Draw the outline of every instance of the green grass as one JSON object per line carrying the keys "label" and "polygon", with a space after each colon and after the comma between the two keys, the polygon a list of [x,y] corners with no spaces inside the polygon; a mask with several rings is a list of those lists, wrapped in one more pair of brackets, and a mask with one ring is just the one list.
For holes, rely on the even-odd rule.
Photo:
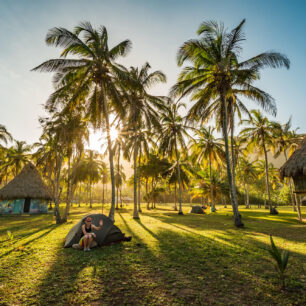
{"label": "green grass", "polygon": [[[241,209],[246,228],[237,230],[233,225],[230,208],[220,208],[217,213],[205,215],[189,215],[179,216],[168,206],[163,206],[151,211],[144,210],[139,221],[132,220],[132,208],[126,208],[116,211],[116,224],[126,233],[133,236],[132,242],[117,244],[85,252],[62,248],[66,233],[83,215],[91,211],[100,212],[100,205],[96,204],[92,210],[85,206],[73,208],[68,224],[55,225],[52,214],[32,216],[0,216],[0,305],[8,305],[89,304],[93,305],[108,304],[153,304],[157,305],[176,304],[237,304],[241,305],[302,304],[305,300],[305,274],[302,264],[306,262],[305,247],[306,226],[296,221],[296,214],[289,208],[280,208],[279,216],[272,216],[264,209]],[[277,247],[288,249],[290,253],[288,269],[287,290],[281,291],[273,264],[266,249],[269,245],[269,234],[272,234]],[[11,231],[14,237],[11,241],[7,238],[7,230]],[[188,207],[184,207],[184,211],[188,212]]]}

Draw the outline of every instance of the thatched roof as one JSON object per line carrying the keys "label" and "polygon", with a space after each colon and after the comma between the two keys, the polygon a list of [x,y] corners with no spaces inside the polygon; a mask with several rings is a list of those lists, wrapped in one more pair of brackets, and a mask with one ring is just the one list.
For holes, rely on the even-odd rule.
{"label": "thatched roof", "polygon": [[282,180],[285,177],[291,177],[306,176],[306,136],[305,136],[300,147],[293,153],[287,161],[280,169],[280,174]]}
{"label": "thatched roof", "polygon": [[28,197],[34,199],[42,199],[51,200],[51,195],[49,189],[43,181],[39,173],[35,167],[32,163],[28,163],[16,177],[0,190],[0,199],[6,200],[11,199],[22,199]]}

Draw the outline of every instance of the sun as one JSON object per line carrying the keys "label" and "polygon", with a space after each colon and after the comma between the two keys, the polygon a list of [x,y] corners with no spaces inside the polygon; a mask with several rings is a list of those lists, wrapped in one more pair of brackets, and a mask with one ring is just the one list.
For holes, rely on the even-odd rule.
{"label": "sun", "polygon": [[118,136],[118,132],[115,127],[111,127],[110,132],[110,136],[112,141],[116,140],[117,136]]}
{"label": "sun", "polygon": [[[101,131],[95,131],[91,130],[90,132],[89,139],[89,144],[87,144],[86,149],[93,150],[94,150],[101,153],[102,152],[106,150],[107,146],[107,141],[106,132],[104,133],[99,132]],[[112,142],[115,141],[118,135],[118,132],[115,127],[111,127],[110,132],[111,140]]]}

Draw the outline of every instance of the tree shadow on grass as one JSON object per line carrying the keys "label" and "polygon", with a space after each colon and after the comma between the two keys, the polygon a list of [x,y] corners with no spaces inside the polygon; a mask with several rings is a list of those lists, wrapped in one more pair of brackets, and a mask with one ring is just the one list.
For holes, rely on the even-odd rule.
{"label": "tree shadow on grass", "polygon": [[133,235],[133,241],[128,244],[116,244],[95,249],[90,252],[77,251],[72,249],[65,249],[58,247],[53,262],[42,281],[36,290],[39,293],[35,302],[39,305],[56,303],[65,305],[72,304],[92,303],[112,305],[125,304],[142,304],[148,301],[155,303],[163,296],[161,288],[160,295],[156,295],[154,291],[154,270],[148,265],[143,267],[143,262],[144,258],[150,259],[154,260],[154,256],[128,224],[119,212],[125,228],[129,233]]}
{"label": "tree shadow on grass", "polygon": [[[21,244],[23,248],[36,241],[42,238],[47,235],[56,228],[56,225],[50,225],[45,227],[44,227],[37,230],[24,235],[20,235],[18,238],[13,240],[10,246],[11,247],[20,242],[28,237],[45,230],[48,230],[38,236],[35,236],[35,237]],[[13,248],[12,249],[0,255],[0,258],[2,258],[8,255],[17,249]]]}
{"label": "tree shadow on grass", "polygon": [[[250,260],[239,260],[245,256],[251,256],[242,249],[221,242],[195,233],[176,224],[171,224],[173,229],[162,229],[157,231],[150,229],[144,221],[140,222],[119,213],[119,217],[122,222],[122,227],[133,236],[132,242],[127,244],[119,244],[96,249],[91,252],[86,252],[62,248],[62,241],[55,237],[51,243],[56,243],[53,258],[42,280],[38,283],[34,291],[23,302],[41,305],[52,304],[66,305],[73,304],[120,305],[151,304],[159,305],[178,304],[270,304],[299,302],[302,298],[299,291],[294,296],[290,295],[285,296],[279,292],[278,287],[270,282],[273,267],[262,264],[263,257],[250,257]],[[149,243],[144,238],[145,232],[154,237],[157,247],[153,251]],[[259,266],[268,270],[270,274],[261,274],[262,270],[253,271],[253,267]]]}

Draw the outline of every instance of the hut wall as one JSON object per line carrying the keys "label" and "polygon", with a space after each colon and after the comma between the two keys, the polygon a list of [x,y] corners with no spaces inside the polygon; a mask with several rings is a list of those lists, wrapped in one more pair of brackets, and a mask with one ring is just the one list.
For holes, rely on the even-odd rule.
{"label": "hut wall", "polygon": [[24,203],[24,199],[17,199],[13,200],[2,200],[0,203],[0,214],[19,214],[23,213]]}
{"label": "hut wall", "polygon": [[[2,200],[0,203],[0,214],[23,214],[24,212],[24,199],[16,199],[14,200]],[[31,199],[30,211],[29,212],[30,214],[43,213],[47,213],[48,211],[48,201],[36,199]]]}
{"label": "hut wall", "polygon": [[44,200],[35,199],[31,199],[30,214],[41,213],[47,213],[48,209],[48,202]]}

